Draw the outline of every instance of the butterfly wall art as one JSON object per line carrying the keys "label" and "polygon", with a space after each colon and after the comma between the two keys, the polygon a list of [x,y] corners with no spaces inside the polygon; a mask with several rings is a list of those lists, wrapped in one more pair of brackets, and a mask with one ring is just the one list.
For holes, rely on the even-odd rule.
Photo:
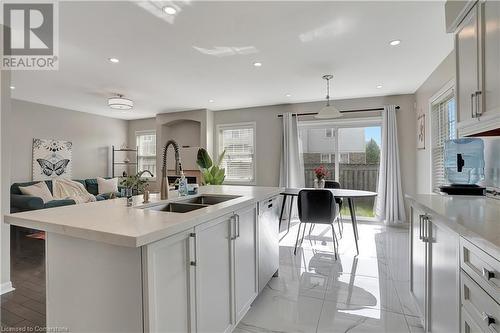
{"label": "butterfly wall art", "polygon": [[33,139],[33,181],[48,180],[59,177],[66,178],[71,178],[72,164],[72,143],[68,141],[45,139]]}

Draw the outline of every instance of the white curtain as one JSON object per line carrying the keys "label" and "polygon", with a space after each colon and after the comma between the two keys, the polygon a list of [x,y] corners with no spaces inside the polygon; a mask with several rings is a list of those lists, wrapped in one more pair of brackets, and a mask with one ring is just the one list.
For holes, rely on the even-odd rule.
{"label": "white curtain", "polygon": [[280,173],[280,186],[285,187],[293,187],[297,188],[305,186],[304,167],[301,151],[301,145],[299,140],[298,125],[297,117],[292,115],[292,113],[285,113],[283,116],[283,131],[281,156]]}
{"label": "white curtain", "polygon": [[378,193],[376,209],[376,217],[381,221],[389,225],[395,225],[404,223],[406,219],[401,180],[397,131],[396,107],[392,105],[384,107],[382,127],[382,144],[378,185]]}

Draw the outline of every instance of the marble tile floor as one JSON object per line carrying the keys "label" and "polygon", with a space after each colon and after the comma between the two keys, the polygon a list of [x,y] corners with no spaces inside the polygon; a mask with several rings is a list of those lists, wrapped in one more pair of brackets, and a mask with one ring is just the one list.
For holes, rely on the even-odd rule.
{"label": "marble tile floor", "polygon": [[280,277],[273,278],[256,300],[235,331],[239,333],[260,332],[347,332],[351,333],[366,332],[374,333],[379,332],[395,333],[406,332],[424,332],[408,290],[408,228],[393,228],[370,222],[358,223],[360,254],[356,256],[354,241],[351,224],[346,221],[340,245],[338,261],[334,258],[330,227],[317,226],[309,237],[307,233],[302,245],[294,257],[293,251],[299,221],[294,221],[289,233],[280,242]]}

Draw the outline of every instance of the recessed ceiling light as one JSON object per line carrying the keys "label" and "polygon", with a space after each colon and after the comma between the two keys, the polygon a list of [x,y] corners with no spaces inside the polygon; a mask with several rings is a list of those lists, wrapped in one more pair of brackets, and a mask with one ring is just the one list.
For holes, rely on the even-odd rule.
{"label": "recessed ceiling light", "polygon": [[256,67],[261,67],[262,65],[262,63],[260,62],[255,62],[252,64]]}
{"label": "recessed ceiling light", "polygon": [[15,86],[10,86],[11,91],[12,90],[15,90]]}
{"label": "recessed ceiling light", "polygon": [[170,15],[173,15],[177,13],[177,10],[173,7],[169,6],[165,6],[164,8],[163,6],[163,10],[166,14]]}
{"label": "recessed ceiling light", "polygon": [[396,46],[400,44],[402,42],[399,40],[393,40],[392,42],[391,40],[389,44],[392,46]]}
{"label": "recessed ceiling light", "polygon": [[380,85],[377,85],[376,88],[378,89],[380,89],[384,86]]}
{"label": "recessed ceiling light", "polygon": [[210,98],[209,103],[214,103],[214,101],[215,100],[211,99]]}
{"label": "recessed ceiling light", "polygon": [[288,97],[291,97],[291,94],[288,93],[284,96]]}
{"label": "recessed ceiling light", "polygon": [[108,58],[109,61],[113,63],[119,63],[119,59],[115,58]]}

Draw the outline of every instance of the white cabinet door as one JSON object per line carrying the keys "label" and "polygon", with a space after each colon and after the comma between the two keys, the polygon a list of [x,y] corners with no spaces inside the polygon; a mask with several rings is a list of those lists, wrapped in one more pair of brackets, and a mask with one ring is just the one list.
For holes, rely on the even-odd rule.
{"label": "white cabinet door", "polygon": [[457,234],[448,230],[438,227],[430,221],[428,223],[428,241],[430,253],[428,260],[429,262],[429,309],[428,328],[430,332],[459,332],[460,316],[459,317],[460,307],[459,260],[459,238]]}
{"label": "white cabinet door", "polygon": [[232,244],[231,240],[233,219],[231,214],[195,227],[196,241],[196,324],[197,332],[202,333],[216,333],[229,332],[232,327],[232,296],[231,265],[230,261],[231,257],[231,252],[230,248]]}
{"label": "white cabinet door", "polygon": [[487,1],[481,6],[484,6],[483,12],[484,54],[485,100],[484,111],[489,114],[492,113],[500,113],[500,1]]}
{"label": "white cabinet door", "polygon": [[424,225],[422,220],[423,212],[413,207],[411,209],[412,214],[411,217],[410,240],[410,290],[413,296],[422,320],[423,325],[426,314],[426,271],[427,273],[426,259],[427,255],[426,244],[423,240]]}
{"label": "white cabinet door", "polygon": [[256,206],[254,205],[235,212],[236,224],[234,242],[234,253],[233,257],[234,269],[234,295],[236,323],[242,318],[248,310],[251,304],[257,295],[258,290],[257,279],[257,248],[256,225]]}
{"label": "white cabinet door", "polygon": [[192,230],[181,233],[148,245],[143,248],[144,296],[144,310],[145,332],[193,332],[194,296],[192,288],[194,275],[194,271],[190,263],[192,254],[189,247],[194,248],[194,239],[190,237]]}
{"label": "white cabinet door", "polygon": [[479,91],[479,73],[478,14],[477,4],[468,14],[460,25],[455,37],[456,64],[457,68],[457,75],[458,119],[460,123],[477,117],[476,111],[477,103],[477,99],[476,92]]}

